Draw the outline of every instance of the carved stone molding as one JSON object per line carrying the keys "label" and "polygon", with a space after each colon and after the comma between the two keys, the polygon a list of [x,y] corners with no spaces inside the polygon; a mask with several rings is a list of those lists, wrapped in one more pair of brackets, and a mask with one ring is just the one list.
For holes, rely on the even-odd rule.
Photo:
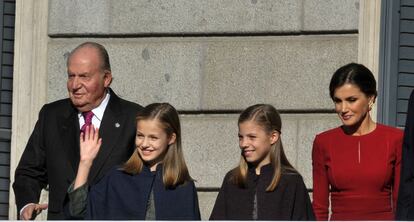
{"label": "carved stone molding", "polygon": [[[358,62],[368,67],[373,73],[378,83],[379,61],[380,32],[381,8],[381,0],[360,0],[359,30],[358,41]],[[377,108],[375,104],[371,112],[371,114],[375,121],[377,117]]]}
{"label": "carved stone molding", "polygon": [[17,213],[15,203],[14,193],[11,186],[14,181],[14,172],[32,130],[37,119],[38,112],[47,99],[47,53],[48,37],[47,33],[48,11],[48,0],[38,0],[34,1],[16,0],[15,35],[14,55],[13,88],[12,127],[10,166],[10,182],[9,209],[9,219],[13,220],[17,219]]}

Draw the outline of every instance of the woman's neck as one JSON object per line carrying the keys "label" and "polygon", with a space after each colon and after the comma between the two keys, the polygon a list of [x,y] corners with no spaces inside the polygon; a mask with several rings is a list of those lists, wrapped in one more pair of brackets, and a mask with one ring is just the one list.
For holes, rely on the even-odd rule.
{"label": "woman's neck", "polygon": [[369,114],[367,114],[367,116],[360,122],[352,126],[344,126],[344,130],[346,134],[354,136],[360,136],[368,134],[374,131],[376,127],[376,123],[372,120]]}

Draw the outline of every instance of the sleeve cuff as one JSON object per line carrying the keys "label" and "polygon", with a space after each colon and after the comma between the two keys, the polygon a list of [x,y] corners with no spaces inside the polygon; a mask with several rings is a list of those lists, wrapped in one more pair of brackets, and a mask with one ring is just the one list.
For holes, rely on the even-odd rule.
{"label": "sleeve cuff", "polygon": [[85,215],[86,211],[86,206],[88,193],[89,185],[85,184],[81,186],[76,189],[73,189],[74,182],[69,187],[67,193],[68,193],[69,201],[69,212],[72,217],[82,217]]}

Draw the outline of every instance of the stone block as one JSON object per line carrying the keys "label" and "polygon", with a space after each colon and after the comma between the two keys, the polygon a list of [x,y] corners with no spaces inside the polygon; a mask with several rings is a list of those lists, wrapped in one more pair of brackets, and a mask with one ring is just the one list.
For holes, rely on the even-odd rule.
{"label": "stone block", "polygon": [[138,0],[125,0],[121,1],[111,0],[76,0],[72,1],[58,0],[51,0],[49,6],[49,24],[48,31],[50,36],[69,35],[156,35],[162,34],[170,35],[217,33],[258,33],[281,32],[297,32],[301,28],[302,0],[252,0],[248,1],[230,0],[210,0],[194,1],[182,0],[166,1],[154,0],[150,1]]}
{"label": "stone block", "polygon": [[237,121],[238,115],[181,115],[183,147],[185,158],[192,176],[197,182],[197,187],[205,188],[208,187],[220,187],[226,173],[237,165],[240,158],[240,150],[238,144],[238,130]]}
{"label": "stone block", "polygon": [[304,7],[303,21],[304,27],[302,28],[306,31],[327,31],[350,30],[358,30],[359,8],[359,0],[303,0]]}
{"label": "stone block", "polygon": [[208,220],[210,216],[215,203],[216,198],[218,194],[218,192],[208,192],[198,191],[199,204],[201,217],[201,220]]}
{"label": "stone block", "polygon": [[121,1],[111,0],[76,0],[72,1],[58,0],[51,0],[49,6],[49,23],[48,32],[50,36],[93,35],[175,35],[249,33],[279,33],[309,31],[323,31],[358,30],[359,0],[291,0],[287,1],[281,0],[252,0],[248,1],[230,0],[223,1],[219,0],[189,1],[185,0],[165,1],[153,0],[147,1],[125,0]]}
{"label": "stone block", "polygon": [[281,110],[309,110],[332,109],[332,103],[328,94],[328,86],[332,73],[339,67],[349,62],[357,60],[357,35],[326,35],[320,36],[261,37],[165,38],[160,39],[146,38],[118,39],[53,39],[49,42],[48,55],[48,101],[67,97],[66,82],[66,58],[70,50],[83,41],[96,41],[105,45],[109,51],[114,79],[112,86],[121,97],[144,105],[154,102],[170,102],[179,110],[241,110],[253,104],[260,103],[269,103]]}
{"label": "stone block", "polygon": [[269,103],[280,109],[306,109],[315,110],[332,108],[332,102],[329,97],[328,88],[330,79],[334,71],[341,66],[357,59],[357,35],[345,35],[343,36],[322,36],[272,37],[242,38],[237,41],[233,38],[226,41],[221,41],[209,46],[205,61],[204,79],[202,99],[203,109],[238,109],[257,103]]}

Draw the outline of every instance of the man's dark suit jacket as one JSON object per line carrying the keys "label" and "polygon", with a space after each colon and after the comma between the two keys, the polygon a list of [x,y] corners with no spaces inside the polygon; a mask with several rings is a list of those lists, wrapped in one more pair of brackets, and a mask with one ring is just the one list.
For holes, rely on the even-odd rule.
{"label": "man's dark suit jacket", "polygon": [[[17,168],[15,172],[15,180],[13,186],[18,212],[28,203],[38,203],[41,190],[49,185],[48,219],[65,219],[63,207],[69,185],[74,181],[79,163],[79,141],[80,129],[78,117],[78,110],[74,107],[69,99],[63,99],[43,106],[39,114],[39,118],[31,135]],[[142,107],[134,103],[121,99],[110,89],[110,99],[104,113],[99,132],[102,139],[102,145],[91,169],[88,181],[90,185],[96,183],[110,168],[127,160],[135,148],[135,143],[136,125],[135,120],[136,114]]]}
{"label": "man's dark suit jacket", "polygon": [[403,144],[402,159],[401,175],[400,180],[400,185],[398,197],[396,219],[399,220],[414,220],[414,90],[410,97],[408,106],[408,110],[405,127]]}

